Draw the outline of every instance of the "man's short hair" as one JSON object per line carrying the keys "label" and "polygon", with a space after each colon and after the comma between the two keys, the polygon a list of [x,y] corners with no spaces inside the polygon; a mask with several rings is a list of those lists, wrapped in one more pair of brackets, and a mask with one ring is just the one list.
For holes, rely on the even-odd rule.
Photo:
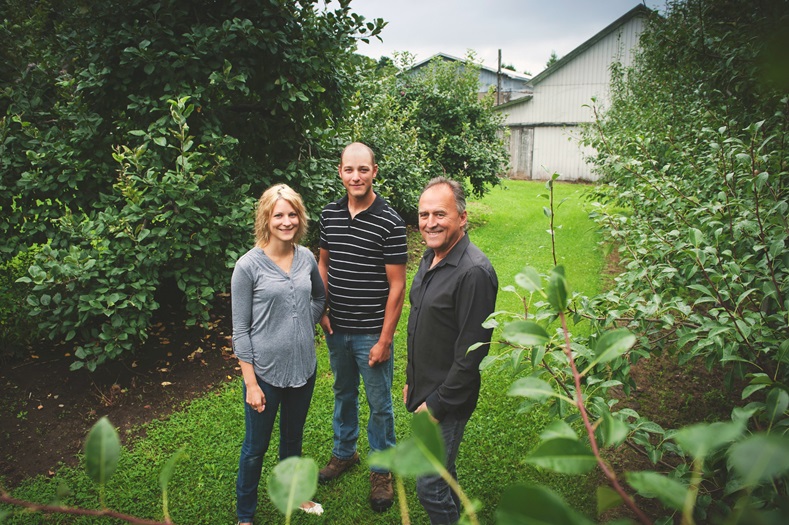
{"label": "man's short hair", "polygon": [[344,156],[346,152],[349,148],[354,147],[361,146],[369,152],[371,158],[371,162],[372,166],[375,166],[375,154],[373,150],[367,145],[363,143],[359,142],[354,142],[344,147],[342,151],[340,157],[340,166],[342,166]]}
{"label": "man's short hair", "polygon": [[466,205],[465,192],[462,185],[458,181],[442,176],[438,176],[429,181],[424,188],[422,193],[432,187],[440,184],[444,184],[449,186],[453,194],[458,214],[462,214],[466,209]]}

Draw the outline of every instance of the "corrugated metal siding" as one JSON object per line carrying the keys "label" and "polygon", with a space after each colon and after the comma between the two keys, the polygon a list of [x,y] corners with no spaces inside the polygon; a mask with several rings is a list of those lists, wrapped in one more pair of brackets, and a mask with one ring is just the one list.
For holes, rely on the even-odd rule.
{"label": "corrugated metal siding", "polygon": [[548,180],[554,172],[560,175],[559,180],[578,181],[593,181],[597,178],[584,160],[584,156],[594,152],[589,148],[582,149],[578,139],[579,131],[577,127],[539,127],[534,129],[532,164],[532,180]]}
{"label": "corrugated metal siding", "polygon": [[626,67],[632,65],[635,48],[644,26],[644,18],[635,17],[607,35],[559,69],[534,86],[533,99],[502,109],[506,114],[504,124],[513,127],[533,127],[533,153],[518,152],[529,156],[529,163],[515,157],[515,150],[511,146],[511,166],[531,165],[531,174],[521,174],[526,178],[546,180],[555,172],[560,174],[560,180],[597,180],[583,158],[593,153],[590,149],[582,152],[578,139],[580,131],[575,124],[594,121],[591,107],[593,97],[597,98],[596,105],[604,107],[608,104],[609,96],[610,65],[618,60]]}
{"label": "corrugated metal siding", "polygon": [[608,87],[610,76],[610,65],[618,59],[626,66],[632,65],[633,47],[638,43],[638,36],[642,30],[644,21],[639,17],[630,20],[625,24],[582,53],[569,63],[535,86],[533,99],[508,109],[505,124],[554,123],[590,122],[593,115],[591,109],[583,106],[591,104],[592,97],[598,97],[599,101],[605,105],[608,99]]}

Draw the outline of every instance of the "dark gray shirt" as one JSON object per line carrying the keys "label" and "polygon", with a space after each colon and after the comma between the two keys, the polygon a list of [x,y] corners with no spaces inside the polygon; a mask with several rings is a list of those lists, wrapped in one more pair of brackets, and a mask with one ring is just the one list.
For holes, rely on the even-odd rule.
{"label": "dark gray shirt", "polygon": [[412,284],[409,298],[411,306],[408,322],[408,360],[406,372],[408,388],[407,409],[414,412],[425,400],[433,416],[440,420],[451,413],[461,417],[469,417],[476,407],[480,386],[479,364],[488,352],[488,344],[467,353],[468,348],[477,342],[491,342],[492,329],[483,328],[482,324],[495,308],[498,283],[495,271],[487,257],[464,235],[443,260],[430,269],[435,254],[432,249],[426,250]]}
{"label": "dark gray shirt", "polygon": [[316,370],[315,326],[321,318],[325,303],[325,290],[314,255],[305,247],[297,245],[290,270],[287,274],[267,256],[262,249],[255,247],[239,258],[232,275],[231,292],[234,352],[241,361],[252,363],[256,374],[267,383],[279,388],[303,386]]}

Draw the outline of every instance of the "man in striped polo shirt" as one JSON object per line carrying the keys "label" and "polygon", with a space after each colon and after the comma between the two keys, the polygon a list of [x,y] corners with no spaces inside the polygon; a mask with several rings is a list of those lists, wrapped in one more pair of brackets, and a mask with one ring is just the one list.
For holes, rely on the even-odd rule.
{"label": "man in striped polo shirt", "polygon": [[[320,248],[319,269],[328,293],[328,311],[321,321],[326,337],[334,379],[335,403],[333,421],[334,442],[331,460],[319,473],[319,481],[324,482],[335,479],[360,461],[357,449],[359,431],[358,410],[359,378],[363,378],[370,414],[367,428],[370,451],[384,450],[395,445],[394,420],[391,392],[393,375],[393,336],[403,307],[406,277],[405,265],[407,258],[405,222],[371,187],[378,170],[373,151],[363,143],[352,143],[342,151],[339,174],[348,195],[322,209],[320,221]],[[386,471],[370,469],[370,504],[374,511],[383,512],[393,504],[392,474]]]}

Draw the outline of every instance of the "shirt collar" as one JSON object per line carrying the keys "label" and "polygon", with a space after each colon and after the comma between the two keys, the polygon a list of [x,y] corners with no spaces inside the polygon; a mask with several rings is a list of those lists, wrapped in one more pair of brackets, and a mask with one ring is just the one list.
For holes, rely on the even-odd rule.
{"label": "shirt collar", "polygon": [[[440,267],[446,264],[458,266],[461,258],[470,243],[470,239],[466,231],[461,238],[452,248],[445,258],[438,263],[433,269]],[[435,256],[433,248],[428,248],[423,256],[423,260],[425,260],[430,264]]]}
{"label": "shirt collar", "polygon": [[[375,199],[371,205],[366,209],[358,214],[371,213],[379,213],[384,207],[386,203],[382,197],[376,193],[375,195]],[[337,201],[337,206],[348,211],[348,204],[349,198],[347,194]]]}

